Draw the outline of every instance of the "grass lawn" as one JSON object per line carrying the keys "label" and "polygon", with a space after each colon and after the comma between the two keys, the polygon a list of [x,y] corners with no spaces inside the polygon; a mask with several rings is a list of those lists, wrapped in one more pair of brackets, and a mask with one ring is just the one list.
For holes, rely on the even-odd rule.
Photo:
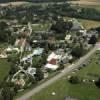
{"label": "grass lawn", "polygon": [[51,23],[49,22],[45,23],[43,23],[42,25],[42,23],[34,25],[32,25],[33,31],[44,31],[48,30],[51,26]]}
{"label": "grass lawn", "polygon": [[0,59],[0,80],[1,82],[8,73],[10,69],[10,63],[6,61],[8,60],[5,59]]}
{"label": "grass lawn", "polygon": [[[67,76],[64,76],[64,77],[54,83],[41,91],[29,99],[30,100],[65,100],[63,99],[67,96],[70,96],[75,98],[79,100],[99,100],[100,96],[100,89],[99,89],[92,83],[83,83],[74,85],[69,83],[67,80]],[[90,65],[89,63],[85,68],[84,68],[77,72],[75,74],[79,76],[84,76],[82,77],[86,78],[85,75],[86,77],[87,73],[91,73],[100,75],[100,64],[96,64],[95,62],[100,62],[98,59],[99,57],[100,59],[100,54],[96,55],[95,53],[90,59],[91,59]],[[52,92],[55,92],[56,94],[55,96],[51,95]],[[88,79],[91,79],[91,77],[88,77]],[[100,51],[98,51],[99,53],[100,53]],[[96,79],[95,77],[94,79]]]}

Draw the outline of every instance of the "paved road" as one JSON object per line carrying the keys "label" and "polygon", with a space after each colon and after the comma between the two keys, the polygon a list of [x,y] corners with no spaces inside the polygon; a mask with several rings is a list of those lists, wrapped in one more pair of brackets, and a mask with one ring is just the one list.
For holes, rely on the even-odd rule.
{"label": "paved road", "polygon": [[68,73],[79,67],[83,62],[84,64],[84,60],[85,61],[96,51],[97,47],[97,44],[88,54],[83,57],[79,59],[79,61],[74,64],[73,64],[66,68],[59,74],[47,81],[33,89],[27,93],[26,93],[22,96],[16,99],[17,100],[27,100],[32,96],[39,92],[44,88],[45,88],[56,81],[57,80],[59,79]]}

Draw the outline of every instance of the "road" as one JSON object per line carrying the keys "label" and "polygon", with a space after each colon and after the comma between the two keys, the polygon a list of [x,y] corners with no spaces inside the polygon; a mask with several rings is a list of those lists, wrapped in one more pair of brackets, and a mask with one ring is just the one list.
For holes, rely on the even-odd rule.
{"label": "road", "polygon": [[15,100],[29,100],[29,98],[39,92],[44,88],[45,88],[53,83],[57,80],[64,76],[75,69],[79,67],[80,67],[80,65],[86,61],[97,49],[97,45],[95,45],[95,47],[87,54],[81,58],[74,64],[71,65],[66,68],[60,73],[49,80],[45,82],[33,89],[26,93],[20,97]]}

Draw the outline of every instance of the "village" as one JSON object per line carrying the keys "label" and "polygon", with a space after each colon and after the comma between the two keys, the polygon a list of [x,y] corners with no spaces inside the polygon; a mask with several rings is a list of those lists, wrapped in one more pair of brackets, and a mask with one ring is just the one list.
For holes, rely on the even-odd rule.
{"label": "village", "polygon": [[[10,45],[0,54],[0,58],[5,58],[14,63],[17,68],[16,69],[15,67],[16,71],[11,70],[11,76],[8,76],[7,81],[10,81],[14,83],[15,84],[20,86],[20,89],[23,89],[23,87],[27,87],[36,81],[40,81],[49,77],[50,75],[51,74],[56,72],[62,70],[70,64],[74,62],[74,61],[82,56],[88,52],[92,47],[92,45],[96,43],[98,36],[98,32],[95,30],[86,30],[82,24],[78,20],[73,18],[73,19],[67,21],[73,24],[72,25],[70,28],[70,30],[66,31],[63,38],[60,40],[59,38],[58,41],[54,35],[55,34],[54,30],[49,30],[39,31],[41,32],[36,31],[34,32],[32,28],[33,23],[32,25],[30,22],[26,25],[28,26],[23,26],[22,28],[18,28],[18,31],[13,34],[16,34],[20,36],[15,40],[15,41],[14,45]],[[34,35],[34,39],[27,40],[33,35]],[[42,36],[46,35],[45,39],[43,39],[44,37]],[[34,24],[34,26],[37,26],[37,24]],[[91,38],[93,43],[91,43]],[[84,54],[82,54],[83,52],[84,49]],[[64,26],[67,27],[69,26]],[[73,47],[74,45],[74,49]]]}
{"label": "village", "polygon": [[[98,12],[96,12],[97,16],[91,16],[92,10],[91,12],[89,8],[83,8],[78,5],[77,6],[75,5],[64,2],[60,3],[52,3],[36,4],[26,3],[25,5],[19,6],[15,6],[10,4],[7,6],[0,6],[0,66],[2,70],[0,74],[0,91],[1,89],[0,95],[0,99],[5,96],[6,92],[10,91],[9,92],[10,97],[14,98],[13,97],[22,93],[23,91],[23,93],[29,89],[30,90],[36,87],[41,84],[45,84],[46,80],[48,83],[53,78],[58,77],[59,80],[60,78],[60,74],[63,75],[65,80],[61,80],[65,83],[66,79],[70,84],[74,84],[76,82],[75,84],[89,83],[95,83],[98,78],[99,80],[99,73],[95,74],[95,69],[94,72],[86,73],[86,76],[97,77],[95,78],[91,78],[83,77],[82,75],[82,80],[80,73],[78,77],[77,73],[80,72],[81,74],[81,69],[89,68],[87,66],[93,62],[96,64],[96,67],[100,65],[99,58],[100,42],[99,44],[100,36],[100,25],[99,21],[97,21],[100,17]],[[99,52],[96,52],[95,56],[99,56],[96,59],[97,61],[89,59],[90,56],[89,53],[92,55],[96,50]],[[50,90],[50,96],[54,96],[58,93],[57,92],[56,90],[52,90],[52,93]],[[70,95],[69,96],[68,94],[67,99],[71,100]],[[89,20],[88,22],[89,17],[91,18],[89,19],[94,19],[95,21]],[[77,82],[77,79],[79,81],[81,80],[81,82]],[[2,91],[4,91],[3,95],[2,96]],[[77,63],[81,63],[78,66]],[[64,76],[66,74],[68,74],[68,76]],[[23,99],[17,99],[20,100],[25,100]],[[10,99],[8,100],[12,100],[14,99]]]}

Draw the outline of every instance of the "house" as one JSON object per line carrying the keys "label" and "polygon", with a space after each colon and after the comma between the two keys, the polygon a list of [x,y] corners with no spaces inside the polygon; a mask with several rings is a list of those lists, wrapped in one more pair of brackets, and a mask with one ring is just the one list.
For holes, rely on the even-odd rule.
{"label": "house", "polygon": [[57,59],[52,58],[46,65],[46,66],[44,67],[52,70],[56,70],[59,66],[57,64]]}
{"label": "house", "polygon": [[20,52],[19,48],[13,47],[7,47],[9,48],[5,49],[6,52],[10,52],[15,51],[19,53]]}
{"label": "house", "polygon": [[34,76],[36,73],[36,68],[33,68],[29,67],[27,71],[27,73],[31,75],[32,76]]}
{"label": "house", "polygon": [[25,83],[24,79],[19,79],[14,82],[16,83],[14,84],[19,85],[23,87],[25,84]]}
{"label": "house", "polygon": [[39,56],[42,55],[42,54],[44,50],[44,48],[36,48],[33,52],[34,57],[35,56]]}
{"label": "house", "polygon": [[69,60],[72,60],[73,59],[72,55],[70,55],[67,53],[62,57],[61,62],[61,63],[65,64],[69,62]]}
{"label": "house", "polygon": [[61,55],[57,55],[53,52],[48,56],[47,61],[48,62],[45,66],[46,69],[57,70],[55,69],[59,68],[58,63],[61,58]]}
{"label": "house", "polygon": [[26,44],[26,39],[24,38],[20,38],[22,39],[17,39],[15,43],[15,46],[20,47],[20,51],[23,52]]}
{"label": "house", "polygon": [[70,21],[74,24],[73,25],[71,29],[73,31],[84,30],[84,27],[82,25],[77,19],[73,18],[72,20],[68,20]]}
{"label": "house", "polygon": [[65,40],[66,41],[69,43],[71,42],[71,35],[69,34],[70,35],[66,35]]}
{"label": "house", "polygon": [[22,58],[20,61],[21,62],[25,62],[23,63],[27,62],[31,62],[32,64],[32,60],[33,54],[31,54],[27,55],[27,56]]}
{"label": "house", "polygon": [[53,52],[48,56],[47,60],[48,62],[52,60],[53,59],[55,59],[59,61],[60,60],[62,56],[61,55],[57,55],[57,54]]}
{"label": "house", "polygon": [[3,53],[1,55],[0,53],[0,58],[7,58],[7,54]]}
{"label": "house", "polygon": [[79,30],[79,32],[83,34],[85,36],[87,34],[87,30]]}
{"label": "house", "polygon": [[24,70],[20,70],[14,74],[11,81],[14,83],[23,87],[25,84],[25,80],[26,72]]}
{"label": "house", "polygon": [[25,50],[26,51],[32,51],[32,48],[29,43],[26,43]]}
{"label": "house", "polygon": [[53,70],[57,70],[59,67],[58,65],[55,65],[47,63],[45,66],[45,68]]}

